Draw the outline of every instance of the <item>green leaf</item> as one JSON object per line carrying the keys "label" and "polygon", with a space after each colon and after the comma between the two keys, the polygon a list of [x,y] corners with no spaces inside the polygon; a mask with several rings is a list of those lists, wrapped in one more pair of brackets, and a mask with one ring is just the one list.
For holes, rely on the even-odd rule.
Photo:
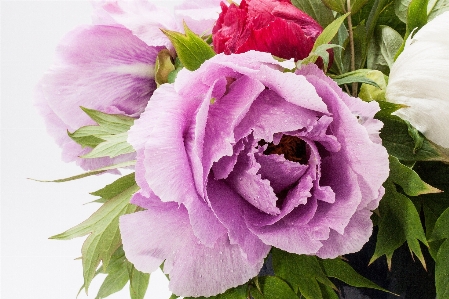
{"label": "green leaf", "polygon": [[318,37],[315,42],[310,54],[304,60],[296,62],[299,69],[301,65],[310,63],[314,63],[318,59],[319,55],[316,54],[317,49],[322,45],[329,44],[336,35],[345,18],[350,14],[348,13],[345,14],[336,19],[326,27]]}
{"label": "green leaf", "polygon": [[447,208],[440,216],[436,222],[434,226],[433,231],[431,235],[431,239],[429,240],[433,241],[442,239],[449,238],[449,208]]}
{"label": "green leaf", "polygon": [[[233,288],[229,289],[224,292],[224,293],[209,297],[186,297],[183,299],[246,299],[247,297],[248,288],[248,284],[244,284]],[[176,298],[178,297],[173,297]]]}
{"label": "green leaf", "polygon": [[430,21],[437,16],[442,13],[446,11],[449,11],[449,0],[430,0],[428,4],[428,21]]}
{"label": "green leaf", "polygon": [[165,30],[161,29],[165,35],[169,38],[173,45],[179,58],[182,63],[188,70],[193,71],[197,69],[207,60],[215,56],[215,53],[210,46],[210,45],[188,28],[184,22],[184,28],[185,34],[173,31]]}
{"label": "green leaf", "polygon": [[108,114],[95,110],[90,109],[83,107],[80,108],[100,126],[110,134],[115,134],[124,132],[128,131],[131,126],[132,126],[134,122],[134,118],[118,114]]}
{"label": "green leaf", "polygon": [[405,193],[410,196],[417,196],[423,194],[434,193],[438,193],[442,192],[442,191],[424,182],[415,171],[408,167],[400,163],[397,157],[389,156],[390,168],[390,179],[396,184],[402,187]]}
{"label": "green leaf", "polygon": [[437,298],[441,298],[441,299],[449,297],[449,239],[445,239],[447,240],[440,246],[437,256],[436,260],[435,273],[435,282],[436,288]]}
{"label": "green leaf", "polygon": [[327,26],[335,19],[332,12],[329,8],[325,6],[321,0],[292,0],[291,3],[296,7],[306,13],[319,23],[323,28]]}
{"label": "green leaf", "polygon": [[105,141],[97,145],[92,151],[85,155],[81,156],[81,158],[91,158],[108,157],[112,158],[124,154],[131,153],[135,151],[131,144],[127,142],[128,133],[126,132],[113,135],[104,136]]}
{"label": "green leaf", "polygon": [[138,186],[135,184],[124,190],[101,206],[98,210],[85,221],[63,233],[51,237],[51,239],[68,240],[76,237],[80,237],[89,234],[82,247],[82,258],[84,282],[86,293],[101,260],[103,263],[103,267],[107,268],[112,255],[117,248],[121,245],[121,240],[118,225],[118,218],[122,215],[134,212],[139,207],[129,204],[129,200],[133,194],[139,190]]}
{"label": "green leaf", "polygon": [[104,200],[106,201],[120,194],[122,191],[131,187],[135,184],[135,173],[132,173],[121,177],[112,183],[107,185],[101,189],[90,193],[91,195],[100,197]]}
{"label": "green leaf", "polygon": [[285,281],[278,277],[274,276],[264,276],[258,278],[258,284],[260,287],[260,294],[256,290],[250,293],[257,299],[259,298],[270,299],[300,299],[296,294]]}
{"label": "green leaf", "polygon": [[128,161],[101,168],[87,172],[77,175],[61,179],[51,180],[42,180],[32,179],[32,180],[40,182],[57,182],[57,183],[70,181],[79,179],[94,175],[100,174],[105,172],[109,170],[113,170],[115,169],[129,167],[127,166],[132,166],[136,164],[136,160],[131,160],[133,161]]}
{"label": "green leaf", "polygon": [[369,84],[362,84],[360,90],[358,97],[367,102],[375,100],[376,101],[385,101],[385,96],[386,88],[388,80],[388,77],[381,72],[376,70],[372,70],[366,73],[366,78],[367,78],[373,81],[377,84],[377,87]]}
{"label": "green leaf", "polygon": [[273,267],[276,275],[286,281],[292,288],[296,292],[300,291],[305,298],[322,298],[321,291],[318,282],[330,288],[337,289],[334,285],[327,277],[315,256],[299,255],[288,253],[275,248],[272,249]]}
{"label": "green leaf", "polygon": [[351,0],[351,14],[355,14],[367,4],[368,0]]}
{"label": "green leaf", "polygon": [[380,108],[380,112],[379,110],[374,117],[381,120],[383,119],[387,119],[393,116],[390,114],[400,109],[405,107],[407,107],[401,104],[396,104],[388,102],[378,102]]}
{"label": "green leaf", "polygon": [[356,82],[360,82],[372,85],[376,87],[379,87],[376,82],[368,78],[368,74],[373,70],[365,69],[359,69],[354,71],[353,71],[340,75],[335,76],[331,76],[332,79],[337,82],[338,85],[341,85]]}
{"label": "green leaf", "polygon": [[163,84],[168,82],[168,78],[171,72],[175,71],[175,67],[172,62],[172,58],[168,49],[164,49],[160,51],[159,52],[156,59],[155,68],[155,81],[158,87]]}
{"label": "green leaf", "polygon": [[116,271],[112,272],[107,276],[101,286],[95,299],[100,299],[108,297],[108,296],[121,290],[125,286],[129,279],[128,273],[126,267],[122,267]]}
{"label": "green leaf", "polygon": [[345,14],[347,11],[346,1],[344,0],[322,0],[322,1],[328,8],[341,14]]}
{"label": "green leaf", "polygon": [[409,5],[408,7],[407,14],[407,31],[406,35],[410,34],[415,28],[418,28],[418,30],[427,23],[427,12],[428,0],[412,0]]}
{"label": "green leaf", "polygon": [[373,282],[357,273],[350,265],[339,258],[334,259],[322,259],[321,263],[328,277],[333,277],[342,281],[349,285],[356,287],[360,287],[376,289],[382,291],[392,293],[387,290],[379,286]]}
{"label": "green leaf", "polygon": [[388,179],[384,184],[385,190],[385,194],[380,202],[379,209],[380,219],[378,224],[379,228],[375,251],[369,263],[371,263],[381,256],[386,254],[388,264],[391,268],[391,259],[395,250],[401,246],[406,240],[412,253],[416,255],[425,268],[425,261],[420,246],[419,241],[428,246],[423,227],[418,213],[415,206],[405,195],[398,193],[391,179]]}
{"label": "green leaf", "polygon": [[381,130],[380,136],[382,139],[382,143],[386,148],[389,154],[396,157],[400,160],[409,161],[438,161],[449,162],[449,149],[437,145],[426,139],[425,138],[422,145],[419,149],[415,149],[415,140],[410,136],[407,124],[400,118],[394,115],[387,115],[383,112],[378,112],[375,117],[383,122],[384,126]]}
{"label": "green leaf", "polygon": [[129,262],[127,262],[127,268],[130,284],[129,289],[130,287],[130,293],[131,299],[143,299],[146,293],[149,284],[150,274],[141,272],[134,267],[134,265]]}
{"label": "green leaf", "polygon": [[105,141],[102,137],[110,134],[108,130],[100,126],[84,126],[72,133],[67,132],[70,138],[79,144],[83,147],[89,147],[93,148],[102,142]]}
{"label": "green leaf", "polygon": [[404,23],[408,22],[407,21],[407,14],[408,8],[412,0],[395,0],[394,3],[395,13],[400,20]]}
{"label": "green leaf", "polygon": [[388,74],[394,62],[396,55],[401,47],[403,40],[402,36],[398,32],[392,28],[387,26],[382,25],[377,27],[371,40],[368,51],[367,58],[367,64],[368,68],[378,70],[384,73],[384,74]]}

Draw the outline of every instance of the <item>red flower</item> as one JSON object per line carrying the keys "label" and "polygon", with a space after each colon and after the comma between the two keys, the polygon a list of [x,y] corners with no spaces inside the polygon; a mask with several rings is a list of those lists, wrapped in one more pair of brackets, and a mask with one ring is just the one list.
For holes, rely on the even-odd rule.
{"label": "red flower", "polygon": [[[271,53],[273,55],[286,59],[294,58],[295,60],[301,60],[308,56],[316,39],[323,29],[314,19],[291,4],[290,0],[243,0],[240,5],[232,4],[229,7],[222,2],[221,5],[222,10],[216,24],[213,29],[213,44],[216,52],[228,54],[235,53],[242,53],[250,50],[254,50]],[[318,64],[322,64],[321,59]]]}

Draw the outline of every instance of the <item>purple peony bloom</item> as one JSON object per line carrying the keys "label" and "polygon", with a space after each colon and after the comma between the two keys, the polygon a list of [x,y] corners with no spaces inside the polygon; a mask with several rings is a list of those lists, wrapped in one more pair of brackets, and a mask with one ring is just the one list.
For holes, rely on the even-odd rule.
{"label": "purple peony bloom", "polygon": [[135,36],[128,29],[108,26],[97,25],[80,27],[67,34],[56,49],[56,59],[53,65],[42,78],[37,87],[35,103],[39,111],[44,118],[49,132],[63,150],[63,160],[67,162],[75,161],[85,169],[93,169],[135,158],[135,154],[123,155],[112,159],[108,158],[82,159],[78,157],[89,152],[89,148],[83,148],[72,140],[67,134],[67,130],[72,132],[83,126],[90,125],[95,123],[78,107],[82,106],[112,114],[123,114],[134,117],[139,116],[144,110],[156,86],[154,79],[154,65],[159,48],[149,46]]}
{"label": "purple peony bloom", "polygon": [[174,85],[165,84],[155,91],[145,111],[129,132],[129,141],[137,151],[136,179],[141,189],[130,201],[147,210],[120,217],[120,227],[126,257],[141,271],[152,272],[164,261],[164,272],[170,274],[170,288],[175,294],[183,296],[211,296],[241,284],[257,275],[271,246],[293,253],[315,255],[324,258],[332,258],[360,250],[372,233],[371,215],[383,194],[382,184],[388,176],[388,155],[378,136],[382,123],[372,118],[379,108],[376,102],[367,103],[347,95],[315,65],[308,65],[296,73],[282,72],[278,63],[270,54],[252,51],[242,54],[218,55],[207,61],[196,71],[181,70]]}

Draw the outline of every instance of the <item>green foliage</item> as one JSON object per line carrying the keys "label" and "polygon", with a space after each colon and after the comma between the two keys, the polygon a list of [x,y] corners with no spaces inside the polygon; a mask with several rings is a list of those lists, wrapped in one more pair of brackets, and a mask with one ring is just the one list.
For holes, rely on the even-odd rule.
{"label": "green foliage", "polygon": [[442,191],[428,184],[423,181],[415,171],[399,162],[399,160],[395,157],[389,156],[390,166],[390,174],[389,178],[397,185],[401,186],[405,194],[409,196],[417,196],[422,194],[437,193]]}
{"label": "green foliage", "polygon": [[322,284],[333,289],[337,289],[324,272],[315,256],[299,255],[288,253],[275,248],[272,249],[273,268],[276,275],[287,282],[296,293],[300,292],[305,298],[316,298],[314,299],[322,298],[321,290],[319,284]]}
{"label": "green foliage", "polygon": [[187,70],[193,71],[197,69],[207,60],[215,56],[215,53],[207,42],[205,41],[188,28],[186,24],[184,24],[184,28],[185,34],[173,31],[166,30],[162,30],[172,43],[180,60]]}
{"label": "green foliage", "polygon": [[385,101],[385,96],[386,88],[388,80],[388,77],[381,72],[376,70],[372,70],[367,72],[365,76],[369,79],[373,81],[377,84],[377,87],[370,84],[361,84],[360,91],[358,97],[367,102],[375,100],[376,101]]}
{"label": "green foliage", "polygon": [[[343,14],[347,12],[348,12],[347,4],[347,0],[322,0],[325,5],[329,8],[339,13]],[[351,14],[354,14],[358,12],[368,1],[369,0],[354,0],[350,2],[350,10]]]}
{"label": "green foliage", "polygon": [[256,299],[299,299],[299,297],[290,287],[285,281],[278,277],[274,276],[265,276],[257,278],[259,288],[252,290],[251,295]]}
{"label": "green foliage", "polygon": [[[311,63],[315,63],[317,59],[323,55],[321,50],[323,49],[323,45],[328,45],[337,34],[341,25],[342,25],[344,20],[349,14],[349,13],[346,14],[336,19],[326,27],[318,37],[315,42],[313,47],[309,55],[304,59],[297,62],[297,67],[299,68],[303,65]],[[324,61],[326,58],[324,55]]]}
{"label": "green foliage", "polygon": [[347,263],[341,259],[337,258],[335,259],[322,259],[321,264],[325,271],[327,276],[332,277],[344,282],[349,285],[353,286],[358,287],[370,288],[380,290],[386,292],[390,292],[385,289],[380,287],[368,279],[364,277],[359,274]]}
{"label": "green foliage", "polygon": [[[219,294],[215,296],[207,297],[209,299],[246,299],[249,289],[250,286],[248,284],[244,284],[237,287],[229,289],[225,292],[221,294]],[[206,297],[185,297],[185,299],[206,299]],[[175,299],[179,297],[173,294],[173,299]]]}
{"label": "green foliage", "polygon": [[329,76],[333,79],[333,80],[337,82],[338,85],[341,85],[355,82],[359,82],[371,85],[375,87],[379,88],[379,85],[374,81],[369,78],[368,75],[373,70],[365,69],[360,69],[340,75]]}
{"label": "green foliage", "polygon": [[[100,267],[95,273],[94,277],[98,276],[98,274],[107,274],[95,298],[96,299],[102,299],[123,289],[126,283],[130,283],[129,287],[131,299],[143,299],[149,283],[150,274],[141,272],[135,269],[133,265],[126,259],[122,246],[120,246],[112,255],[109,263],[107,267]],[[80,290],[84,289],[84,284]]]}
{"label": "green foliage", "polygon": [[449,298],[449,239],[446,239],[442,245],[441,245],[436,257],[435,280],[437,298]]}
{"label": "green foliage", "polygon": [[449,0],[430,0],[428,4],[428,21],[430,21],[437,16],[442,13],[446,11],[449,11]]}
{"label": "green foliage", "polygon": [[[89,235],[82,246],[82,260],[83,266],[84,286],[87,292],[89,286],[96,273],[96,269],[102,260],[104,269],[107,269],[109,263],[112,255],[121,244],[121,240],[118,225],[118,220],[121,215],[135,212],[137,208],[136,206],[129,204],[129,200],[134,193],[138,191],[139,188],[135,183],[108,200],[92,215],[88,219],[76,226],[60,234],[50,237],[53,239],[66,240],[87,235]],[[118,277],[113,278],[118,280]]]}
{"label": "green foliage", "polygon": [[115,170],[115,169],[127,167],[135,165],[136,161],[132,160],[133,161],[129,161],[121,163],[120,163],[105,167],[90,171],[77,175],[61,179],[51,180],[37,180],[33,179],[33,180],[41,182],[55,182],[59,183],[62,182],[66,182],[83,178],[94,175],[100,174],[105,172],[109,170]]}
{"label": "green foliage", "polygon": [[147,290],[149,284],[150,274],[141,272],[134,267],[134,265],[129,262],[128,261],[126,265],[127,267],[128,276],[130,283],[129,287],[130,295],[131,299],[143,299]]}
{"label": "green foliage", "polygon": [[68,134],[72,139],[83,147],[91,147],[93,150],[81,158],[115,157],[124,154],[134,152],[134,150],[131,145],[127,141],[127,132],[134,123],[134,118],[122,115],[116,115],[103,113],[98,111],[81,107],[84,112],[98,124],[97,126],[84,126],[72,133],[68,132]]}
{"label": "green foliage", "polygon": [[116,157],[120,155],[134,152],[134,148],[126,141],[128,136],[127,132],[123,132],[118,134],[105,136],[103,138],[105,141],[97,145],[92,151],[85,155],[81,156],[83,158],[91,158],[108,157],[112,157],[110,158]]}
{"label": "green foliage", "polygon": [[117,196],[124,190],[132,187],[135,183],[135,175],[136,174],[132,173],[121,177],[112,183],[107,185],[101,189],[90,193],[91,195],[100,197],[100,199],[96,201],[98,202],[103,202],[103,203]]}
{"label": "green foliage", "polygon": [[323,28],[329,25],[334,19],[333,13],[330,9],[325,6],[321,0],[292,0],[291,3],[295,6],[301,10],[306,13],[318,22]]}
{"label": "green foliage", "polygon": [[410,135],[408,125],[403,120],[396,116],[388,114],[381,110],[381,111],[377,113],[375,117],[383,122],[384,124],[380,134],[383,146],[385,146],[389,154],[396,157],[400,160],[409,161],[438,161],[449,162],[449,149],[439,146],[424,138],[422,145],[419,149],[416,149],[416,143],[414,138]]}
{"label": "green foliage", "polygon": [[394,62],[396,54],[397,54],[403,42],[403,38],[397,31],[390,27],[381,25],[376,28],[373,37],[370,42],[367,54],[367,64],[368,68],[381,71],[385,74],[389,74],[390,69]]}
{"label": "green foliage", "polygon": [[419,241],[428,246],[427,240],[424,231],[418,212],[410,199],[396,190],[395,181],[390,177],[384,184],[385,190],[385,194],[380,202],[379,207],[380,220],[378,224],[379,229],[375,251],[370,262],[371,263],[381,256],[386,254],[387,262],[391,269],[391,261],[394,251],[397,249],[406,241],[412,253],[414,253],[425,267],[425,261],[420,246]]}

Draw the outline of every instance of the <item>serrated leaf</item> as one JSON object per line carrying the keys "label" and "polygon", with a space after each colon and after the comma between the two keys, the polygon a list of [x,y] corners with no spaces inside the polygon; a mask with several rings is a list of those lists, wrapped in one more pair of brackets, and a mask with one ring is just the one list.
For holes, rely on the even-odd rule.
{"label": "serrated leaf", "polygon": [[327,276],[335,278],[344,282],[349,285],[356,287],[360,287],[376,289],[382,291],[392,293],[387,290],[379,286],[373,282],[356,272],[349,264],[338,258],[334,259],[322,259],[321,263],[327,275]]}
{"label": "serrated leaf", "polygon": [[420,246],[419,241],[428,246],[423,227],[417,210],[413,203],[405,195],[398,193],[391,179],[388,179],[384,184],[385,190],[385,194],[380,202],[379,207],[380,220],[378,224],[379,228],[375,251],[369,263],[371,263],[381,256],[386,255],[389,267],[391,267],[391,259],[395,250],[401,246],[406,240],[412,253],[416,255],[425,268],[425,261]]}
{"label": "serrated leaf", "polygon": [[273,266],[275,274],[287,282],[292,288],[296,292],[300,291],[306,298],[322,298],[321,292],[319,287],[318,282],[331,288],[337,289],[332,282],[327,277],[315,256],[299,255],[288,253],[275,248],[273,248],[272,251]]}
{"label": "serrated leaf", "polygon": [[131,144],[128,143],[127,140],[128,135],[127,132],[124,132],[113,135],[104,136],[105,141],[97,145],[92,151],[85,155],[81,156],[81,158],[91,158],[108,157],[113,158],[123,154],[131,153],[135,151]]}
{"label": "serrated leaf", "polygon": [[292,0],[291,3],[296,7],[306,13],[319,23],[323,28],[327,26],[335,19],[332,12],[329,8],[325,6],[321,0]]}
{"label": "serrated leaf", "polygon": [[210,45],[188,28],[184,22],[184,28],[185,34],[173,31],[166,30],[162,30],[165,35],[169,38],[173,45],[180,60],[186,69],[193,71],[197,69],[207,60],[215,56],[215,53],[210,46]]}
{"label": "serrated leaf", "polygon": [[131,126],[132,126],[134,122],[134,118],[123,115],[117,114],[107,114],[96,110],[90,109],[83,107],[80,108],[100,126],[104,129],[111,134],[116,134],[128,131]]}
{"label": "serrated leaf", "polygon": [[57,183],[70,181],[80,179],[86,177],[103,173],[109,170],[115,170],[113,169],[123,168],[135,165],[137,161],[133,160],[132,161],[128,161],[121,163],[116,164],[109,166],[86,172],[82,174],[77,175],[61,179],[51,180],[44,180],[30,179],[32,180],[40,182],[55,182]]}
{"label": "serrated leaf", "polygon": [[388,80],[388,77],[381,72],[377,70],[372,70],[366,73],[366,77],[376,83],[378,87],[368,84],[362,84],[360,90],[358,97],[367,102],[375,100],[376,101],[386,101],[385,96],[386,88]]}
{"label": "serrated leaf", "polygon": [[171,72],[175,71],[175,67],[172,62],[172,58],[168,49],[164,49],[160,51],[159,51],[156,59],[155,66],[155,81],[158,87],[163,84],[168,82],[168,78]]}
{"label": "serrated leaf", "polygon": [[129,262],[127,262],[127,269],[129,277],[130,285],[129,287],[131,299],[143,299],[146,293],[149,284],[150,274],[141,272],[134,267],[134,265]]}
{"label": "serrated leaf", "polygon": [[107,268],[112,255],[117,248],[121,245],[121,240],[118,225],[118,220],[121,215],[136,212],[137,206],[129,204],[129,200],[133,194],[139,190],[138,186],[134,184],[104,204],[92,215],[85,221],[63,233],[51,237],[51,239],[68,240],[76,237],[80,237],[89,234],[82,247],[82,255],[84,284],[87,293],[90,283],[95,275],[96,270],[101,260],[103,263],[103,267]]}
{"label": "serrated leaf", "polygon": [[449,208],[447,208],[439,217],[436,222],[433,229],[430,240],[433,241],[442,239],[449,238]]}
{"label": "serrated leaf", "polygon": [[258,283],[260,287],[260,293],[255,289],[255,291],[250,293],[256,298],[273,299],[300,299],[296,294],[285,281],[278,277],[274,276],[264,276],[258,278]]}
{"label": "serrated leaf", "polygon": [[408,167],[404,165],[395,157],[389,155],[390,169],[390,179],[396,184],[402,187],[405,193],[410,196],[417,196],[423,194],[434,193],[438,193],[442,192],[442,191],[424,182],[415,171]]}
{"label": "serrated leaf", "polygon": [[323,295],[323,299],[339,299],[339,297],[335,291],[335,290],[325,285],[321,284],[319,284],[321,291],[322,297]]}
{"label": "serrated leaf", "polygon": [[449,297],[449,239],[446,239],[439,248],[436,259],[435,272],[435,284],[436,288],[437,298],[441,298],[441,299]]}
{"label": "serrated leaf", "polygon": [[337,82],[338,85],[341,85],[355,82],[359,82],[369,84],[378,88],[379,88],[379,85],[374,81],[368,78],[368,74],[373,70],[365,69],[357,69],[359,70],[352,71],[341,75],[331,76],[332,79]]}

